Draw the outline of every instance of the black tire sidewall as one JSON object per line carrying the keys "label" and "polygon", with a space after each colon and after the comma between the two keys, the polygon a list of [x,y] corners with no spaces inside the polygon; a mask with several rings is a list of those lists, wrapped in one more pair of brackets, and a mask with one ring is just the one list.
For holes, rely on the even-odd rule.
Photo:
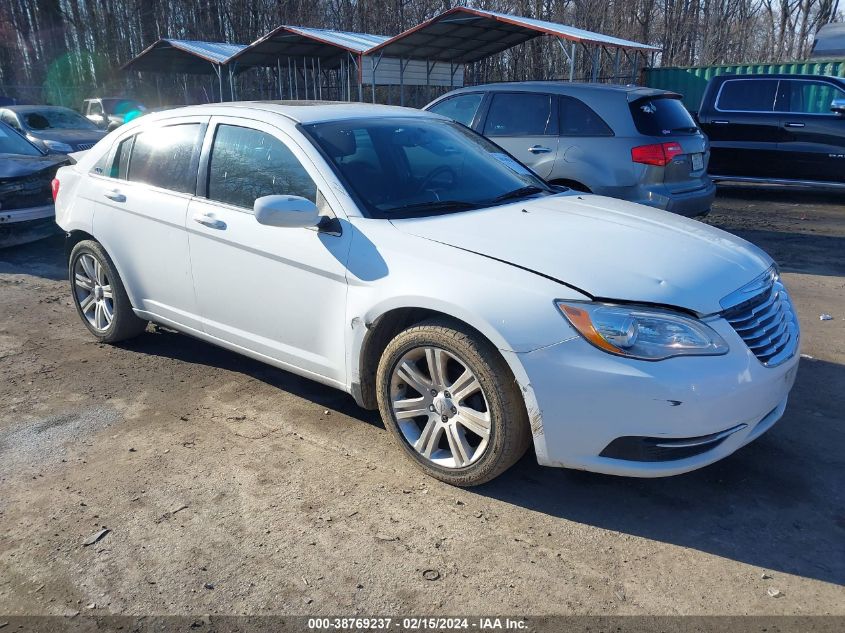
{"label": "black tire sidewall", "polygon": [[[485,360],[484,355],[498,353],[491,345],[479,345],[479,339],[471,335],[466,335],[473,345],[468,349],[464,349],[464,345],[451,344],[450,337],[439,335],[436,327],[432,328],[411,328],[401,333],[389,344],[379,365],[377,381],[379,407],[384,424],[409,456],[427,473],[447,483],[455,485],[476,485],[492,479],[511,464],[509,463],[502,469],[501,461],[508,458],[504,453],[506,434],[505,424],[517,423],[521,420],[507,420],[510,411],[500,395],[513,385],[506,382],[510,376],[502,375],[501,368]],[[433,463],[418,453],[405,438],[389,404],[391,400],[390,387],[391,377],[397,364],[406,353],[418,347],[438,347],[454,355],[472,371],[480,383],[486,399],[491,419],[491,432],[485,452],[476,462],[462,468],[447,468]],[[459,334],[465,334],[457,330],[451,330]]]}
{"label": "black tire sidewall", "polygon": [[[111,260],[99,244],[95,242],[86,240],[79,243],[72,249],[69,261],[69,279],[74,305],[83,323],[92,335],[102,342],[111,342],[119,339],[119,334],[123,328],[123,321],[135,316],[119,276]],[[112,288],[113,318],[111,323],[107,329],[102,331],[94,328],[82,311],[75,287],[75,266],[80,257],[84,254],[88,254],[96,258],[100,264],[105,268],[107,277]]]}

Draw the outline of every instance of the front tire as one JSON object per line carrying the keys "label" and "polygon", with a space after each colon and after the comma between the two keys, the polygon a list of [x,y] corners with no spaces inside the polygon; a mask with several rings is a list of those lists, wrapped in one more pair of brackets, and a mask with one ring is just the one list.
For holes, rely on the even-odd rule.
{"label": "front tire", "polygon": [[382,420],[403,449],[424,472],[441,481],[458,486],[475,486],[491,480],[509,468],[523,455],[530,443],[530,430],[523,399],[509,368],[495,347],[475,331],[443,319],[432,319],[404,330],[389,343],[380,360],[377,372],[377,397]]}
{"label": "front tire", "polygon": [[69,279],[75,306],[83,322],[94,337],[105,343],[114,343],[134,337],[144,331],[148,323],[135,315],[121,280],[109,256],[98,242],[91,240],[85,240],[76,244],[72,250],[69,259]]}

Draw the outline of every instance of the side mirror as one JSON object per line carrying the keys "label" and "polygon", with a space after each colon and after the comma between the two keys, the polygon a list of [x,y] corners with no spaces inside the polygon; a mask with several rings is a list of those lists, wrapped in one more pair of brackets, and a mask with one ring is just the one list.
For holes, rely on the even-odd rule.
{"label": "side mirror", "polygon": [[830,109],[833,112],[841,115],[845,115],[845,99],[841,98],[837,98],[832,101]]}
{"label": "side mirror", "polygon": [[317,226],[320,221],[319,211],[316,205],[311,201],[299,196],[287,195],[268,195],[256,199],[254,203],[254,214],[259,224],[270,226],[292,228],[310,227]]}

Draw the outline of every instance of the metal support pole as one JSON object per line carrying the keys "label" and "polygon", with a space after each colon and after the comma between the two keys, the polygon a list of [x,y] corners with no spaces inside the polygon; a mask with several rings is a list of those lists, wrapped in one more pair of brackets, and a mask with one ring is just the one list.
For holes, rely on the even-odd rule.
{"label": "metal support pole", "polygon": [[593,56],[591,74],[591,81],[595,83],[598,81],[599,73],[599,69],[601,58],[601,47],[596,46],[593,51]]}
{"label": "metal support pole", "polygon": [[400,83],[399,81],[400,90],[399,88],[400,98],[400,106],[404,106],[404,97],[405,93],[404,88],[404,71],[405,65],[402,58],[400,56],[399,61],[400,71],[399,75]]}
{"label": "metal support pole", "polygon": [[573,41],[571,45],[570,64],[569,81],[572,82],[574,81],[576,62],[576,58],[577,50],[576,43]]}
{"label": "metal support pole", "polygon": [[318,96],[322,101],[322,76],[321,61],[318,57],[317,64],[318,88]]}
{"label": "metal support pole", "polygon": [[277,58],[277,78],[279,97],[280,101],[284,99],[283,90],[282,76],[281,69],[280,60],[281,59]]}
{"label": "metal support pole", "polygon": [[620,49],[616,48],[615,52],[614,69],[614,74],[613,83],[619,83],[620,77],[619,78],[620,72]]}

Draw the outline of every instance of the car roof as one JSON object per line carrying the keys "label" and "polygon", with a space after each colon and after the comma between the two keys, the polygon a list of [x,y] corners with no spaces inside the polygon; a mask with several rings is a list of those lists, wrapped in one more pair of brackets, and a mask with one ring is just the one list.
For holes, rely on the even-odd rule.
{"label": "car roof", "polygon": [[267,112],[281,115],[298,123],[305,124],[346,120],[370,117],[387,117],[444,118],[437,115],[412,108],[362,103],[319,101],[253,101],[249,102],[230,102],[189,106],[169,110],[144,117],[148,121],[178,116],[201,115],[231,115],[235,113],[258,112]]}
{"label": "car roof", "polygon": [[0,106],[0,109],[23,113],[28,112],[50,110],[68,110],[75,112],[73,109],[62,106],[48,105],[16,105],[14,106]]}
{"label": "car roof", "polygon": [[829,75],[797,74],[780,73],[766,74],[735,74],[728,73],[714,76],[713,80],[750,79],[764,80],[769,79],[776,79],[780,80],[785,79],[814,80],[828,80],[840,83],[845,83],[845,78]]}
{"label": "car roof", "polygon": [[561,81],[524,81],[522,82],[507,82],[483,84],[461,88],[447,94],[451,95],[466,92],[520,91],[525,92],[548,92],[565,95],[590,94],[597,96],[604,94],[624,94],[628,101],[634,101],[640,98],[651,97],[660,95],[675,96],[673,92],[631,84],[626,85]]}

